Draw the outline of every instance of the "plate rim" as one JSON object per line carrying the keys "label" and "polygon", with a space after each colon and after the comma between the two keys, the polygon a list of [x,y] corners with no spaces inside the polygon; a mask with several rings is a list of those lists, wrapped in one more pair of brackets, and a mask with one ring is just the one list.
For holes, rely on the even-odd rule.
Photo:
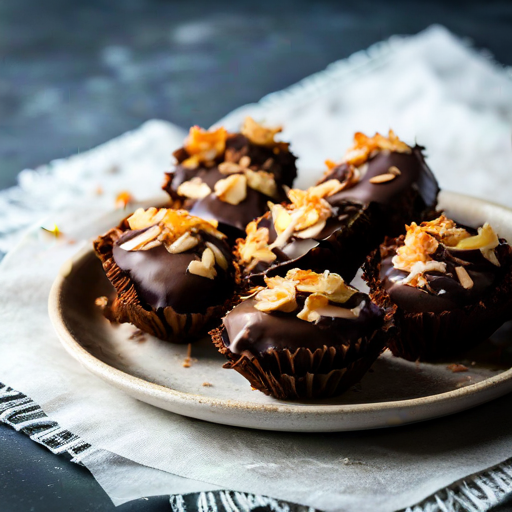
{"label": "plate rim", "polygon": [[[92,243],[79,251],[62,265],[52,285],[48,299],[48,311],[51,322],[61,343],[68,352],[90,372],[119,389],[140,395],[144,391],[152,397],[171,404],[193,405],[200,409],[217,408],[228,409],[236,414],[258,411],[272,413],[284,417],[299,415],[336,417],[344,415],[392,411],[410,411],[433,404],[441,404],[470,396],[479,396],[508,382],[510,390],[504,387],[494,394],[491,400],[512,391],[512,368],[476,383],[461,388],[432,395],[402,400],[356,404],[296,404],[284,401],[273,404],[262,404],[232,399],[210,397],[176,390],[127,373],[112,366],[97,358],[84,348],[67,328],[63,317],[60,299],[61,291],[65,281],[75,267],[93,254]],[[443,196],[446,201],[469,200],[477,202],[482,206],[487,205],[499,208],[512,214],[512,209],[502,205],[463,194],[443,191]],[[480,404],[490,400],[484,398],[473,405],[454,409],[454,413]],[[422,421],[451,413],[444,413],[430,416],[416,421]],[[202,417],[176,412],[183,415],[205,419]],[[233,425],[234,422],[216,422]],[[413,419],[399,424],[411,423]],[[272,427],[271,430],[283,430]]]}

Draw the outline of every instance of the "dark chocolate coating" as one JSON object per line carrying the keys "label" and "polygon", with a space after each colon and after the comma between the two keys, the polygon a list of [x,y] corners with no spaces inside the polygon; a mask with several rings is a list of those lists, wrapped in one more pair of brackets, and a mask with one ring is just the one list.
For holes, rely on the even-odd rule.
{"label": "dark chocolate coating", "polygon": [[[234,288],[234,282],[231,275],[216,264],[217,275],[214,280],[186,272],[189,264],[192,260],[200,260],[205,246],[202,242],[189,251],[177,254],[170,254],[163,245],[144,251],[126,251],[118,247],[144,230],[125,232],[113,246],[113,258],[117,265],[130,276],[137,290],[139,297],[154,310],[170,306],[178,313],[204,313],[208,307],[221,304],[228,299]],[[201,232],[203,239],[216,245],[223,253],[227,261],[231,262],[230,252],[226,243],[207,233]]]}
{"label": "dark chocolate coating", "polygon": [[244,301],[227,314],[224,320],[224,342],[231,352],[240,355],[246,351],[256,356],[263,354],[270,349],[288,349],[293,352],[298,348],[308,348],[313,351],[324,346],[335,346],[348,345],[362,337],[369,336],[383,325],[384,313],[380,308],[371,302],[367,295],[360,293],[356,293],[344,304],[332,304],[351,309],[366,301],[357,318],[347,319],[324,317],[316,324],[299,319],[296,315],[302,308],[305,298],[301,293],[297,298],[298,306],[296,311],[289,313],[276,312],[266,313],[258,311],[254,306],[256,299],[252,298]]}
{"label": "dark chocolate coating", "polygon": [[[379,211],[375,218],[375,223],[380,225],[384,233],[388,236],[396,236],[403,231],[404,224],[413,221],[422,221],[435,209],[439,189],[436,179],[426,163],[420,146],[415,146],[410,153],[403,153],[384,151],[380,151],[368,160],[368,168],[366,174],[356,184],[337,193],[327,199],[330,204],[339,208],[343,208],[346,202],[355,203],[367,206],[371,203],[377,203]],[[397,167],[401,173],[392,180],[387,182],[374,184],[369,181],[372,177],[388,173],[391,166]],[[347,164],[340,164],[321,180],[323,182],[333,178],[342,181],[348,170]]]}
{"label": "dark chocolate coating", "polygon": [[[407,277],[408,273],[394,268],[391,260],[397,251],[393,251],[381,261],[380,277],[382,286],[388,293],[392,301],[405,311],[413,313],[428,312],[438,313],[456,309],[477,302],[493,289],[502,273],[502,267],[495,266],[483,256],[480,250],[460,250],[448,249],[441,245],[433,256],[434,260],[446,263],[446,273],[436,272],[428,272],[424,274],[432,291],[407,285],[398,284],[394,281]],[[474,283],[472,289],[465,289],[460,283],[455,270],[456,266],[464,266]],[[504,263],[511,248],[502,240],[497,249],[498,258]],[[467,263],[467,265],[461,265],[461,261]]]}
{"label": "dark chocolate coating", "polygon": [[[213,193],[197,201],[188,200],[184,207],[189,208],[192,214],[208,220],[219,220],[219,230],[227,234],[233,241],[244,234],[245,229],[248,223],[268,211],[267,201],[280,202],[287,200],[283,185],[291,186],[296,176],[295,156],[286,149],[286,144],[278,144],[274,147],[260,146],[252,143],[244,136],[240,134],[230,134],[226,141],[226,153],[218,158],[213,167],[200,166],[195,169],[187,169],[180,163],[189,156],[183,148],[174,153],[179,163],[172,172],[166,174],[166,180],[163,187],[174,199],[178,199],[177,189],[184,182],[197,176],[213,190],[216,182],[228,176],[218,171],[218,164],[225,160],[225,156],[229,154],[229,161],[237,161],[243,156],[248,156],[251,160],[250,169],[255,170],[263,169],[273,174],[278,188],[278,198],[271,198],[247,186],[247,198],[237,205],[232,205],[221,200]],[[266,164],[269,159],[273,160],[271,164]]]}
{"label": "dark chocolate coating", "polygon": [[[254,219],[264,214],[268,209],[268,201],[276,202],[276,199],[271,198],[247,186],[247,196],[242,202],[237,205],[233,205],[221,200],[213,193],[200,200],[196,201],[190,209],[191,214],[202,218],[206,220],[216,220],[220,223],[218,229],[233,239],[244,236],[246,225]],[[284,201],[286,197],[282,189],[278,202]],[[218,173],[218,171],[211,171]]]}
{"label": "dark chocolate coating", "polygon": [[[270,265],[260,261],[252,271],[249,278],[254,284],[262,284],[263,275],[272,276],[279,275],[284,276],[289,269],[297,267],[322,272],[326,270],[340,274],[347,282],[351,280],[367,254],[376,245],[380,242],[380,233],[375,236],[375,232],[369,222],[368,213],[375,210],[375,204],[365,208],[360,205],[352,205],[347,203],[339,212],[328,219],[322,232],[318,235],[311,239],[302,239],[292,236],[284,247],[272,250],[277,258]],[[277,236],[269,212],[258,221],[258,227],[265,227],[269,229],[269,244],[275,241]]]}

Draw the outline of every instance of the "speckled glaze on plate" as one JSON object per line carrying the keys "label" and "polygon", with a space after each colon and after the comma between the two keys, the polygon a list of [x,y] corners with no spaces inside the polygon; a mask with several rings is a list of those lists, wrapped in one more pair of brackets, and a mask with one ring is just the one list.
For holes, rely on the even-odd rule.
{"label": "speckled glaze on plate", "polygon": [[[360,383],[338,398],[313,402],[284,402],[273,399],[251,389],[247,381],[236,372],[221,368],[225,361],[207,338],[192,344],[192,364],[187,368],[182,365],[187,355],[187,346],[170,344],[147,335],[140,335],[132,325],[113,326],[104,318],[94,302],[97,297],[111,293],[112,288],[91,248],[77,254],[56,278],[49,297],[49,314],[58,335],[64,346],[85,368],[112,385],[140,400],[172,412],[216,423],[258,429],[303,432],[323,432],[368,429],[406,424],[451,414],[486,402],[512,391],[512,362],[505,359],[512,343],[512,326],[508,323],[488,341],[472,352],[459,359],[435,364],[411,363],[384,353]],[[443,192],[440,197],[440,207],[459,222],[474,226],[489,221],[501,236],[512,241],[512,210],[480,200],[458,194]],[[467,365],[468,371],[455,373],[446,367],[453,362]]]}

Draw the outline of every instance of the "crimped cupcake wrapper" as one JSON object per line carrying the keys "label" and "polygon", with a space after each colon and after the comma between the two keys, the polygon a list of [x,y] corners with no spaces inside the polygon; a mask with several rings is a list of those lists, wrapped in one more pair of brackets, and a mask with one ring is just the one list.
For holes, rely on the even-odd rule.
{"label": "crimped cupcake wrapper", "polygon": [[223,326],[210,332],[213,342],[219,351],[229,359],[223,368],[234,369],[248,380],[253,388],[277,399],[288,400],[311,398],[324,398],[339,395],[361,379],[378,357],[384,348],[387,335],[387,330],[378,330],[369,338],[361,338],[349,346],[324,346],[313,351],[306,348],[300,348],[293,352],[287,349],[271,349],[266,352],[263,358],[259,359],[254,355],[247,353],[240,355],[233,354],[224,344],[222,337]]}
{"label": "crimped cupcake wrapper", "polygon": [[[512,319],[512,266],[510,260],[501,282],[493,291],[477,303],[452,310],[436,313],[432,312],[408,313],[398,307],[395,316],[396,334],[389,339],[388,345],[394,355],[411,361],[422,360],[434,360],[464,353],[487,339],[506,321]],[[387,239],[380,250],[376,250],[369,256],[363,267],[365,279],[371,291],[370,296],[377,305],[386,308],[392,306],[391,296],[381,287],[380,272],[380,262],[395,245],[403,240],[403,236],[396,239]]]}
{"label": "crimped cupcake wrapper", "polygon": [[169,306],[155,310],[143,306],[132,280],[114,261],[112,253],[113,244],[123,233],[123,222],[119,228],[114,228],[104,235],[95,240],[94,245],[96,253],[100,259],[107,277],[116,290],[116,296],[110,300],[104,310],[104,314],[109,320],[121,323],[131,323],[141,330],[164,340],[176,343],[186,343],[206,333],[208,329],[214,326],[215,320],[217,323],[231,304],[231,300],[227,300],[224,304],[208,307],[204,313],[179,313]]}

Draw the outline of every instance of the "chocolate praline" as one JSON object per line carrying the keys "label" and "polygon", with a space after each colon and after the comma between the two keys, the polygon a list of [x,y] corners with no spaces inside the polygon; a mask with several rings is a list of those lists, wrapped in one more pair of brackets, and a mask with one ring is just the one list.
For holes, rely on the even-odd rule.
{"label": "chocolate praline", "polygon": [[[404,235],[394,239],[388,239],[373,253],[368,257],[364,267],[364,277],[370,287],[372,299],[383,307],[398,306],[394,318],[398,333],[388,343],[394,355],[410,360],[435,360],[463,353],[486,339],[506,321],[512,318],[512,248],[501,238],[494,252],[501,266],[495,265],[486,259],[479,249],[462,250],[440,246],[432,256],[433,260],[446,264],[446,272],[430,271],[423,274],[428,284],[424,289],[399,282],[410,273],[394,268],[392,261],[398,248],[404,245]],[[472,282],[471,288],[464,288],[457,276],[455,268],[460,266],[464,268]]]}
{"label": "chocolate praline", "polygon": [[278,311],[264,312],[257,308],[257,297],[243,300],[224,317],[223,326],[211,332],[213,341],[221,353],[229,359],[224,368],[234,369],[248,380],[253,388],[279,399],[323,398],[338,395],[360,380],[380,354],[391,331],[390,313],[373,304],[366,294],[355,292],[344,304],[328,302],[334,310],[342,308],[346,311],[357,311],[356,316],[348,315],[344,318],[329,316],[335,313],[325,311],[314,321],[303,319],[297,315],[304,310],[306,301],[310,294],[299,292],[296,296],[296,308],[291,311]]}
{"label": "chocolate praline", "polygon": [[[334,214],[326,222],[324,229],[318,234],[311,238],[302,239],[292,235],[284,247],[272,249],[276,259],[270,263],[261,261],[249,272],[243,272],[243,276],[248,285],[262,284],[264,276],[284,276],[293,266],[320,272],[327,270],[340,274],[347,282],[351,281],[366,256],[374,245],[372,229],[368,212],[373,210],[374,206],[370,205],[363,213],[357,205],[350,206],[346,205],[343,213],[339,215]],[[276,241],[277,234],[272,221],[271,212],[267,213],[256,221],[258,228],[267,228],[269,232],[269,245]]]}
{"label": "chocolate praline", "polygon": [[[330,204],[342,212],[346,206],[357,204],[364,208],[373,203],[376,207],[372,216],[372,224],[379,227],[381,232],[380,236],[397,236],[403,229],[404,224],[414,221],[421,221],[432,216],[435,211],[439,189],[437,181],[425,161],[423,154],[424,148],[418,145],[410,149],[409,153],[385,150],[378,151],[366,161],[364,174],[356,183],[335,194],[327,199]],[[323,177],[320,183],[332,179],[343,181],[349,172],[349,164],[343,163],[335,167]],[[372,178],[386,174],[394,167],[399,170],[399,174],[389,181],[377,183],[371,183]]]}
{"label": "chocolate praline", "polygon": [[[253,143],[247,136],[240,134],[227,134],[225,151],[208,164],[201,164],[193,169],[187,167],[182,163],[191,156],[185,148],[181,148],[174,153],[177,163],[172,172],[166,173],[163,188],[177,204],[181,203],[183,207],[190,210],[192,214],[210,220],[215,220],[219,222],[219,229],[224,232],[234,241],[237,237],[242,236],[246,226],[251,220],[258,217],[268,210],[267,202],[272,201],[286,201],[286,196],[283,186],[291,186],[297,174],[295,162],[297,158],[288,150],[288,144],[277,142],[272,145],[260,145]],[[270,197],[257,190],[247,187],[247,197],[241,203],[234,205],[219,199],[216,194],[212,193],[200,199],[195,200],[184,198],[177,193],[180,185],[194,178],[199,178],[213,190],[216,183],[228,176],[219,171],[219,164],[226,162],[238,163],[244,157],[249,158],[251,170],[263,170],[273,175],[277,186],[277,197]]]}
{"label": "chocolate praline", "polygon": [[[222,304],[229,298],[233,291],[233,279],[229,272],[216,265],[217,276],[213,279],[208,279],[186,271],[191,261],[201,261],[201,255],[205,247],[205,243],[200,243],[191,250],[182,253],[174,254],[169,253],[163,245],[148,250],[132,251],[123,250],[120,246],[145,230],[124,232],[113,244],[113,259],[117,266],[130,277],[142,303],[156,310],[167,307],[171,307],[177,312],[182,314],[191,313],[205,313],[208,307]],[[199,232],[202,239],[215,245],[224,255],[227,261],[231,260],[230,250],[226,243],[205,232]]]}
{"label": "chocolate praline", "polygon": [[[94,247],[108,278],[115,289],[116,294],[110,300],[104,312],[108,319],[121,323],[132,323],[140,329],[162,339],[178,343],[191,341],[207,331],[224,313],[230,302],[234,287],[234,271],[229,247],[225,241],[207,232],[198,229],[193,234],[200,240],[193,248],[176,253],[169,252],[163,244],[141,250],[125,250],[122,246],[149,231],[151,227],[131,231],[126,218],[120,225],[95,240]],[[213,279],[189,272],[190,262],[200,262],[202,253],[207,247],[207,243],[216,248],[223,256],[227,265],[219,265],[216,260],[213,269],[215,275]]]}

